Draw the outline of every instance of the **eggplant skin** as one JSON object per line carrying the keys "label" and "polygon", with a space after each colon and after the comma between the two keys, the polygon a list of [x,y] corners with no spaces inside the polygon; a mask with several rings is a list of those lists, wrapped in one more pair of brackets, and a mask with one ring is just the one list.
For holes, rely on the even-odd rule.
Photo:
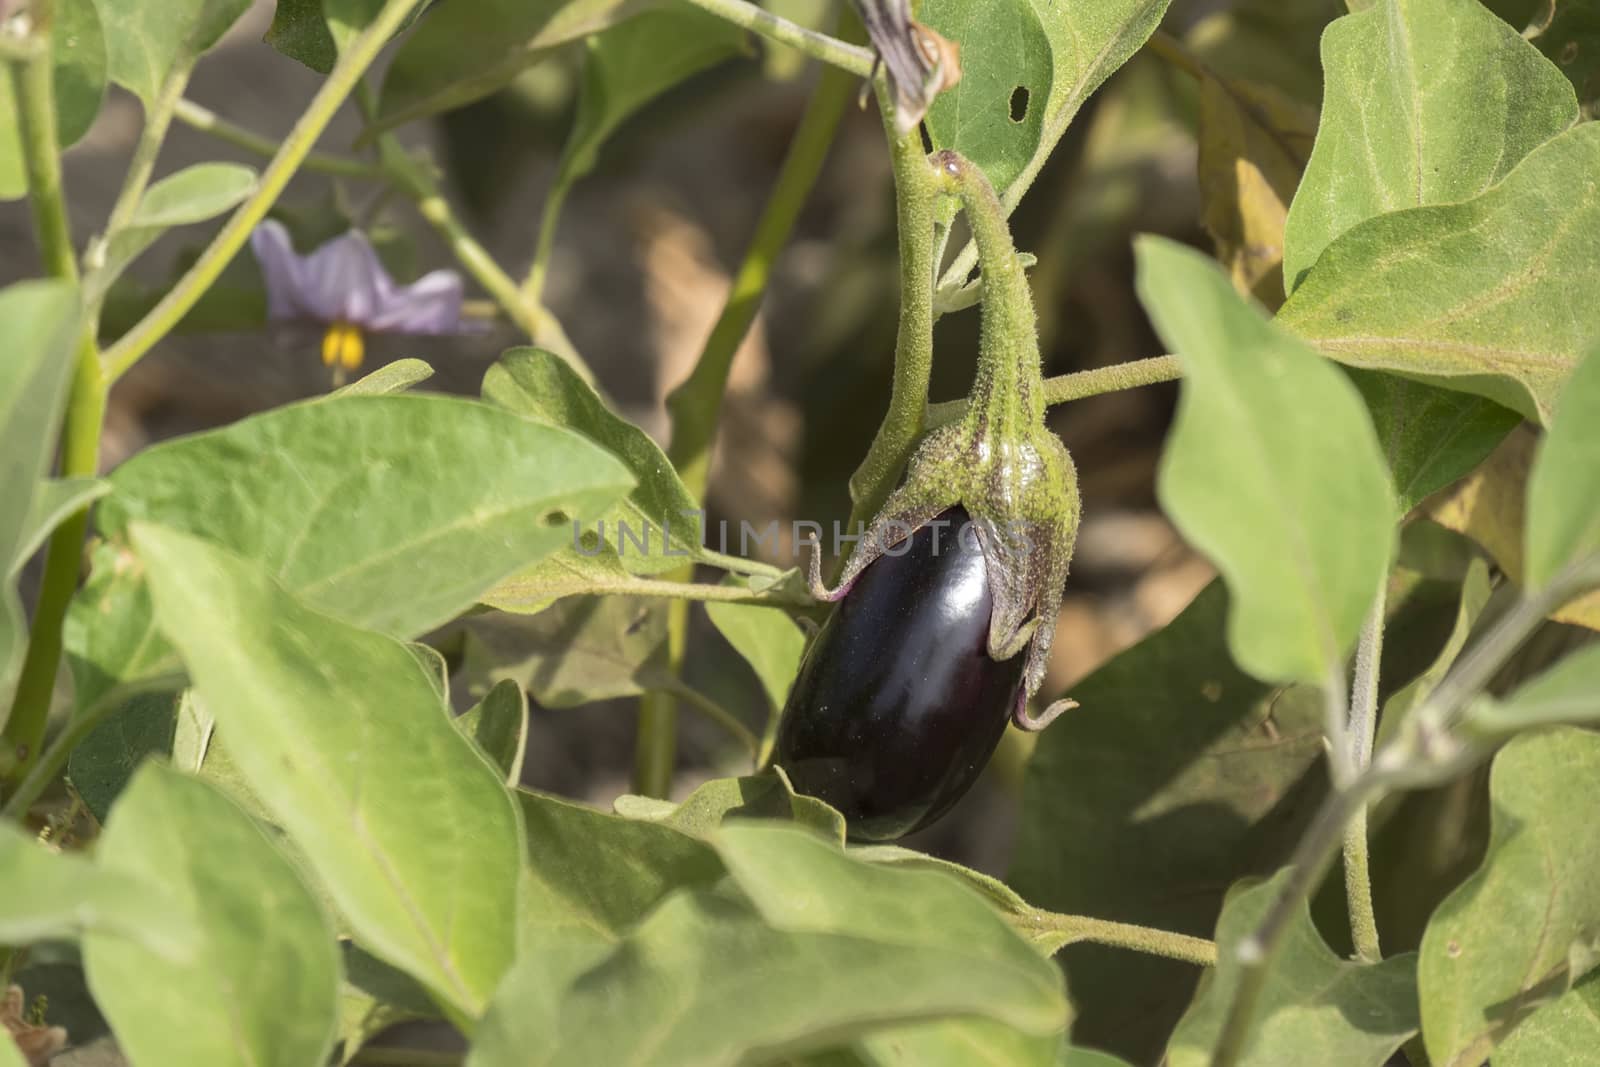
{"label": "eggplant skin", "polygon": [[774,757],[798,790],[828,802],[845,815],[852,840],[889,841],[926,826],[947,811],[971,786],[1001,740],[1023,679],[1026,654],[997,662],[987,654],[987,639],[993,605],[986,565],[973,530],[964,509],[956,506],[914,532],[903,555],[884,555],[869,564],[834,610],[807,652],[785,707]]}

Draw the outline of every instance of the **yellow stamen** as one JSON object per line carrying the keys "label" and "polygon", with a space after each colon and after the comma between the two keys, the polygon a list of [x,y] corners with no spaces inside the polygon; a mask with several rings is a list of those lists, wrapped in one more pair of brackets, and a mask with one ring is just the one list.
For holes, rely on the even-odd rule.
{"label": "yellow stamen", "polygon": [[329,326],[323,338],[322,359],[325,365],[332,367],[337,364],[344,370],[353,371],[360,367],[364,357],[364,337],[359,327],[346,322],[335,322]]}

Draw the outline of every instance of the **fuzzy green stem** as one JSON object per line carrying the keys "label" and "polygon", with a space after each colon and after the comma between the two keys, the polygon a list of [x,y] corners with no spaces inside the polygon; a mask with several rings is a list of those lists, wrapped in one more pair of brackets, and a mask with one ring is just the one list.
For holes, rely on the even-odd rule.
{"label": "fuzzy green stem", "polygon": [[997,435],[1000,440],[1019,440],[1042,425],[1044,411],[1042,374],[1031,294],[1023,266],[1015,250],[1002,204],[981,170],[951,150],[937,152],[931,159],[941,191],[959,197],[977,246],[982,270],[983,298],[979,360],[965,421],[974,436],[983,433]]}
{"label": "fuzzy green stem", "polygon": [[154,309],[106,352],[109,380],[115,381],[176,326],[237,254],[280,195],[335,114],[384,46],[423,0],[387,0],[371,23],[352,41],[259,179],[256,190],[232,215],[197,260]]}
{"label": "fuzzy green stem", "polygon": [[[1378,688],[1387,602],[1387,584],[1385,580],[1380,586],[1361,635],[1358,646],[1347,733],[1351,749],[1351,764],[1355,773],[1360,774],[1370,765],[1377,721]],[[1379,962],[1382,957],[1373,901],[1370,871],[1367,807],[1363,804],[1355,811],[1345,832],[1344,849],[1344,872],[1349,919],[1356,957],[1367,962]]]}
{"label": "fuzzy green stem", "polygon": [[1125,949],[1206,967],[1215,966],[1217,959],[1217,945],[1209,940],[1148,927],[1081,916],[1042,912],[1028,914],[1016,926],[1025,933],[1042,929],[1066,935],[1063,945],[1086,942]]}
{"label": "fuzzy green stem", "polygon": [[[52,534],[26,653],[10,712],[0,737],[0,761],[6,786],[18,780],[33,763],[42,744],[62,648],[62,624],[80,575],[82,545],[88,522],[86,509],[65,520]],[[45,267],[55,277],[76,281],[77,265],[68,225],[56,132],[53,61],[49,48],[40,46],[22,63],[15,80],[20,132],[36,233]],[[61,442],[61,476],[93,476],[98,470],[99,441],[105,406],[105,388],[92,328],[86,327],[78,347]],[[47,32],[53,12],[50,2],[36,4],[32,10],[40,30]]]}
{"label": "fuzzy green stem", "polygon": [[177,105],[188,82],[193,63],[180,63],[175,66],[162,83],[144,116],[143,126],[121,188],[112,208],[105,227],[104,240],[108,241],[118,232],[126,227],[136,211],[148,186]]}
{"label": "fuzzy green stem", "polygon": [[931,374],[934,322],[932,285],[935,269],[935,182],[917,131],[897,137],[887,93],[880,89],[878,102],[890,143],[895,191],[900,269],[900,307],[891,392],[887,411],[864,458],[848,483],[853,503],[847,530],[858,530],[872,519],[892,490],[926,424],[928,387]]}
{"label": "fuzzy green stem", "polygon": [[[1243,1052],[1253,1018],[1276,951],[1297,909],[1304,904],[1332,860],[1351,819],[1396,783],[1404,783],[1413,771],[1438,763],[1404,732],[1347,785],[1327,798],[1298,844],[1289,864],[1290,876],[1259,927],[1235,949],[1243,968],[1216,1044],[1211,1067],[1235,1067]],[[1408,720],[1413,723],[1448,725],[1555,607],[1568,600],[1569,591],[1560,580],[1542,592],[1524,597],[1452,670]]]}
{"label": "fuzzy green stem", "polygon": [[[176,101],[174,117],[184,124],[243,150],[267,159],[272,158],[280,148],[279,143],[227,120],[201,105],[186,99]],[[385,182],[390,181],[390,175],[382,166],[361,160],[314,151],[306,154],[300,165],[302,170],[343,177]]]}
{"label": "fuzzy green stem", "polygon": [[[1181,377],[1181,366],[1175,356],[1160,356],[1046,378],[1043,383],[1044,404],[1048,407],[1105,394],[1176,380]],[[971,402],[964,398],[929,406],[927,414],[927,425],[930,429],[956,421],[964,416]]]}
{"label": "fuzzy green stem", "polygon": [[541,211],[534,255],[527,275],[521,287],[521,296],[533,308],[542,308],[544,286],[554,249],[554,239],[562,209],[570,189],[570,183],[559,176],[548,193]]}
{"label": "fuzzy green stem", "polygon": [[692,5],[717,17],[799,51],[829,66],[860,78],[870,77],[875,60],[872,52],[859,45],[808,29],[745,0],[686,0]]}

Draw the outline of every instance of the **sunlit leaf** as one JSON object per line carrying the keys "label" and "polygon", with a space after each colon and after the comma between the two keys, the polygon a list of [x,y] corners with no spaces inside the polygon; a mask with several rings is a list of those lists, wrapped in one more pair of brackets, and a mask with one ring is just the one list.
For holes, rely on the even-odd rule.
{"label": "sunlit leaf", "polygon": [[153,884],[127,871],[95,864],[81,856],[54,852],[10,822],[0,822],[0,881],[8,890],[0,899],[0,942],[17,947],[47,940],[73,939],[92,927],[112,930],[127,938],[138,939],[151,953],[175,960],[185,959],[194,948],[194,931],[187,917],[173,913],[158,882]]}
{"label": "sunlit leaf", "polygon": [[512,955],[515,885],[523,849],[517,812],[498,770],[453,725],[424,669],[403,643],[317,613],[290,595],[260,567],[185,533],[140,522],[130,532],[148,575],[160,627],[178,648],[246,783],[304,854],[365,948],[422,982],[459,1021],[477,1017]]}
{"label": "sunlit leaf", "polygon": [[250,0],[115,0],[101,5],[111,79],[137,95],[148,109],[154,105],[165,81],[174,71],[187,67],[219,40],[228,29],[250,6]]}
{"label": "sunlit leaf", "polygon": [[1579,124],[1531,152],[1503,180],[1472,200],[1392,212],[1357,223],[1332,241],[1280,312],[1279,320],[1326,355],[1349,365],[1381,369],[1486,397],[1533,419],[1548,422],[1565,379],[1600,339],[1600,304],[1589,297],[1600,283],[1600,258],[1592,254],[1600,219],[1600,123]]}
{"label": "sunlit leaf", "polygon": [[205,783],[154,764],[141,770],[117,804],[97,848],[98,864],[160,889],[168,909],[192,926],[196,936],[193,951],[176,961],[147,950],[138,940],[92,929],[84,940],[85,966],[96,1002],[111,1022],[120,1045],[133,1062],[296,1067],[324,1061],[333,1043],[340,961],[328,920],[292,865],[250,818]]}
{"label": "sunlit leaf", "polygon": [[1471,726],[1496,733],[1508,733],[1533,727],[1560,724],[1590,724],[1600,719],[1600,645],[1590,645],[1566,656],[1549,669],[1525,682],[1504,698],[1483,698],[1470,709],[1469,722]]}
{"label": "sunlit leaf", "polygon": [[1600,975],[1592,974],[1557,1000],[1539,1009],[1512,1033],[1495,1052],[1495,1064],[1499,1067],[1587,1067],[1600,1043]]}
{"label": "sunlit leaf", "polygon": [[[1139,292],[1162,338],[1184,363],[1184,379],[1177,419],[1163,457],[1157,488],[1164,508],[1192,543],[1216,562],[1234,596],[1228,631],[1230,648],[1241,666],[1267,681],[1324,683],[1350,649],[1389,562],[1396,513],[1385,465],[1363,401],[1345,376],[1244,302],[1211,261],[1171,243],[1148,237],[1139,244]],[[1297,411],[1316,412],[1316,418],[1294,418]]]}
{"label": "sunlit leaf", "polygon": [[97,296],[135,259],[171,228],[201,222],[219,215],[240,203],[255,188],[256,174],[252,168],[234,163],[208,162],[187,167],[150,186],[129,221],[105,247],[103,265],[94,272],[86,287]]}
{"label": "sunlit leaf", "polygon": [[1600,877],[1600,827],[1591,816],[1600,801],[1600,735],[1570,727],[1520,736],[1504,748],[1494,760],[1490,786],[1494,812],[1491,840],[1482,867],[1437,909],[1424,935],[1418,972],[1424,1038],[1429,1059],[1441,1067],[1474,1067],[1485,1062],[1498,1042],[1537,1006],[1561,996],[1597,959],[1592,949],[1600,926],[1600,900],[1593,890]]}
{"label": "sunlit leaf", "polygon": [[1316,146],[1288,219],[1285,277],[1292,291],[1330,243],[1360,222],[1397,209],[1469,200],[1488,189],[1533,150],[1572,124],[1578,113],[1572,90],[1558,70],[1506,23],[1472,0],[1386,0],[1333,22],[1322,39],[1326,89]]}
{"label": "sunlit leaf", "polygon": [[14,578],[24,563],[43,546],[50,534],[67,518],[110,491],[110,483],[94,478],[45,479],[35,487],[24,526],[8,577]]}

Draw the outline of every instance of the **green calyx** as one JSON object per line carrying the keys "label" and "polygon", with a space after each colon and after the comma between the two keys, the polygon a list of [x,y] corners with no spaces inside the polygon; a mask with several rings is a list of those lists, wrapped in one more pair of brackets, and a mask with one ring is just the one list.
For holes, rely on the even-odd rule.
{"label": "green calyx", "polygon": [[812,562],[813,592],[824,600],[841,597],[864,568],[914,530],[954,505],[962,505],[978,527],[994,604],[988,640],[989,654],[999,661],[1028,650],[1023,696],[1013,720],[1020,726],[1037,730],[1072,702],[1062,700],[1037,719],[1027,715],[1027,701],[1042,684],[1080,517],[1076,470],[1066,449],[1044,422],[1043,383],[1034,312],[1024,267],[1013,245],[1002,207],[982,171],[952,151],[941,151],[928,158],[938,191],[958,197],[976,238],[983,285],[980,349],[970,405],[962,419],[930,432],[912,456],[904,484],[890,495],[846,564],[837,591],[821,589],[819,563]]}

